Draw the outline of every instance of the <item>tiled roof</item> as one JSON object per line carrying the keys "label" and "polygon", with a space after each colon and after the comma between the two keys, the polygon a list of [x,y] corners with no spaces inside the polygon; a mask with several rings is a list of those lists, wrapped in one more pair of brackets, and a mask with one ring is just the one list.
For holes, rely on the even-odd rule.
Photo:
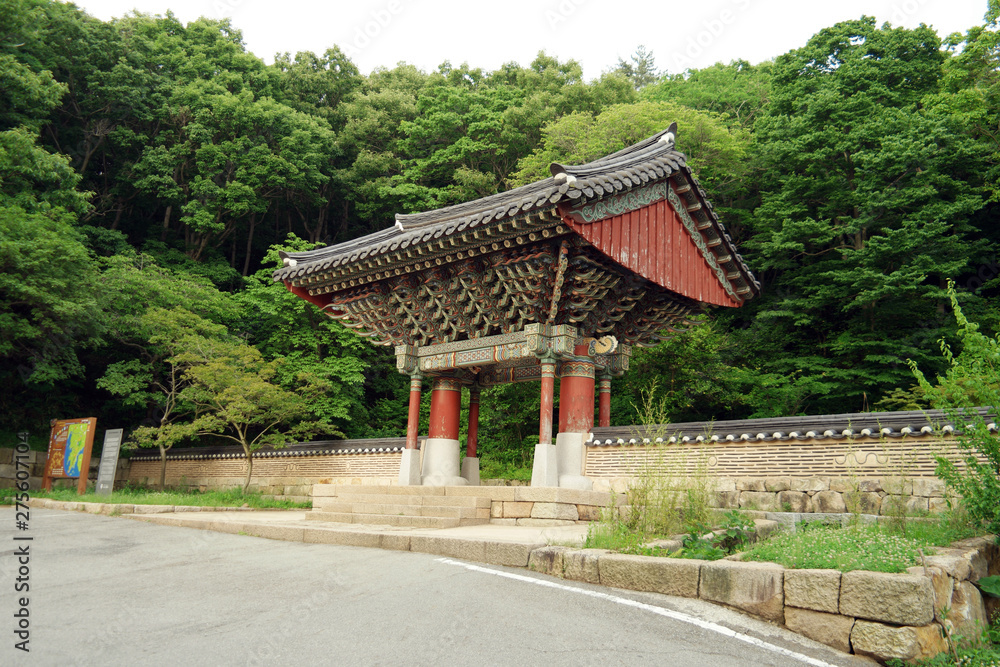
{"label": "tiled roof", "polygon": [[[636,445],[657,441],[669,443],[734,442],[761,442],[795,440],[841,440],[850,438],[873,437],[877,438],[928,437],[941,433],[952,434],[963,429],[966,425],[953,423],[944,412],[937,410],[873,413],[852,413],[833,415],[680,423],[655,426],[631,426],[595,427],[587,444],[593,446]],[[985,408],[976,408],[977,413],[989,422],[991,432],[998,431],[995,417]]]}
{"label": "tiled roof", "polygon": [[575,205],[623,192],[653,181],[670,177],[681,177],[692,186],[686,197],[702,212],[707,226],[714,227],[738,275],[742,275],[753,292],[759,292],[759,284],[743,261],[681,153],[675,150],[676,123],[668,129],[615,153],[584,165],[576,166],[553,164],[550,168],[554,176],[515,189],[468,202],[426,212],[407,215],[398,214],[394,226],[364,237],[329,247],[299,253],[281,253],[285,266],[274,273],[275,281],[296,281],[340,267],[429,243],[470,230],[527,214],[554,211],[557,204]]}
{"label": "tiled roof", "polygon": [[[254,459],[327,455],[336,455],[365,453],[370,454],[401,452],[405,445],[405,437],[331,441],[321,441],[291,444],[279,449],[264,447],[253,453]],[[242,459],[246,457],[240,445],[200,447],[172,448],[167,455],[168,460],[223,459]],[[140,451],[131,456],[131,461],[156,461],[160,460],[159,453]]]}

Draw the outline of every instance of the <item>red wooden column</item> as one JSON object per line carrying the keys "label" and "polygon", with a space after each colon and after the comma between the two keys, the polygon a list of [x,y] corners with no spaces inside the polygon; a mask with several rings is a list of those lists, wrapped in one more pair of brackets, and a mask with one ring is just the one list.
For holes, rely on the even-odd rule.
{"label": "red wooden column", "polygon": [[466,458],[477,458],[479,414],[480,389],[477,385],[470,388],[470,401],[468,415],[468,424],[467,447]]}
{"label": "red wooden column", "polygon": [[563,360],[560,376],[560,415],[559,432],[556,440],[558,480],[558,486],[585,490],[592,488],[592,482],[584,476],[585,440],[593,426],[595,403],[595,364],[588,354],[589,345],[575,345],[574,356]]}
{"label": "red wooden column", "polygon": [[552,444],[552,425],[554,394],[554,385],[556,364],[554,358],[546,357],[541,360],[540,418],[539,444]]}
{"label": "red wooden column", "polygon": [[432,390],[430,420],[428,438],[438,438],[458,441],[459,435],[459,425],[461,406],[461,384],[458,380],[448,377],[434,377],[432,385]]}
{"label": "red wooden column", "polygon": [[407,431],[405,449],[416,449],[418,444],[419,422],[419,417],[421,397],[422,379],[419,373],[414,373],[411,377]]}
{"label": "red wooden column", "polygon": [[461,383],[458,379],[450,377],[434,377],[432,385],[431,408],[429,429],[422,457],[422,484],[426,486],[448,486],[465,485],[470,483],[461,476],[459,431],[461,404]]}
{"label": "red wooden column", "polygon": [[594,416],[595,372],[594,362],[588,357],[588,344],[574,346],[575,358],[564,361],[560,378],[560,414],[559,429],[560,433],[587,433],[592,429]]}
{"label": "red wooden column", "polygon": [[603,373],[599,379],[598,388],[598,425],[602,427],[610,426],[611,400],[611,377]]}

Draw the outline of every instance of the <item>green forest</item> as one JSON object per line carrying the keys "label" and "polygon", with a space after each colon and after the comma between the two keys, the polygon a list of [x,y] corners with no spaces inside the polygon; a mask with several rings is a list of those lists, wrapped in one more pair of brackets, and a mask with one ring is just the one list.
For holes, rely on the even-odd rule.
{"label": "green forest", "polygon": [[[404,435],[408,379],[396,372],[392,350],[371,345],[272,281],[280,250],[302,250],[354,239],[393,225],[394,214],[424,211],[493,194],[547,176],[550,162],[583,164],[679,123],[677,141],[762,287],[762,294],[740,309],[714,309],[699,324],[654,348],[635,351],[630,372],[613,384],[612,424],[637,423],[637,407],[651,399],[672,422],[921,408],[928,402],[907,361],[931,376],[944,370],[939,341],[957,342],[947,281],[954,280],[963,313],[992,335],[1000,328],[1000,0],[990,0],[982,23],[959,35],[879,25],[868,16],[830,26],[793,51],[757,65],[738,61],[666,76],[655,68],[655,43],[587,80],[578,64],[540,52],[530,64],[509,63],[494,71],[446,62],[429,72],[404,64],[363,74],[340,49],[279,55],[272,66],[245,50],[240,31],[226,20],[131,15],[105,23],[68,4],[44,0],[5,0],[0,7],[0,430],[6,442],[22,429],[45,439],[50,419],[95,416],[105,428],[124,428],[147,447],[241,438],[257,446],[287,437],[364,438]],[[479,444],[485,465],[523,467],[538,433],[538,387],[527,383],[484,391]]]}

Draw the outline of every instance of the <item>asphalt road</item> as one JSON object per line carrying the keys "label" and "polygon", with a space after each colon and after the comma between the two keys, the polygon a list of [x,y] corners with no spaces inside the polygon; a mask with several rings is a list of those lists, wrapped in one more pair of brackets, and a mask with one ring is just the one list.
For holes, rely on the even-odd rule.
{"label": "asphalt road", "polygon": [[[806,640],[773,626],[700,601],[621,591],[565,581],[515,569],[473,564],[421,554],[279,541],[148,524],[126,519],[33,508],[27,531],[16,531],[13,508],[0,508],[0,619],[0,665],[572,665],[677,665],[700,667],[869,664]],[[19,597],[29,597],[29,653],[16,650]],[[19,566],[15,551],[29,544],[29,593],[14,592]],[[34,538],[30,541],[14,541],[14,536]]]}

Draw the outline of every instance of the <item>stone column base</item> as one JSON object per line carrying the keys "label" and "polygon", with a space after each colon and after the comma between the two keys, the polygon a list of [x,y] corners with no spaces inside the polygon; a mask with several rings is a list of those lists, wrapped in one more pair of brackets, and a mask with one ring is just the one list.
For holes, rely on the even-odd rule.
{"label": "stone column base", "polygon": [[585,444],[587,434],[581,433],[558,433],[556,440],[557,459],[558,469],[558,486],[562,488],[570,488],[582,490],[591,490],[593,486],[593,481],[583,475],[583,465],[585,454]]}
{"label": "stone column base", "polygon": [[421,484],[420,465],[420,450],[416,449],[404,449],[402,453],[398,484],[402,486],[415,486]]}
{"label": "stone column base", "polygon": [[532,487],[558,487],[558,475],[556,445],[539,443],[535,447],[531,484]]}
{"label": "stone column base", "polygon": [[471,486],[480,486],[480,474],[479,457],[465,457],[462,461],[461,475],[467,482]]}
{"label": "stone column base", "polygon": [[426,438],[423,448],[422,485],[429,486],[462,486],[468,483],[460,474],[459,464],[460,454],[460,444],[457,439],[437,438]]}

